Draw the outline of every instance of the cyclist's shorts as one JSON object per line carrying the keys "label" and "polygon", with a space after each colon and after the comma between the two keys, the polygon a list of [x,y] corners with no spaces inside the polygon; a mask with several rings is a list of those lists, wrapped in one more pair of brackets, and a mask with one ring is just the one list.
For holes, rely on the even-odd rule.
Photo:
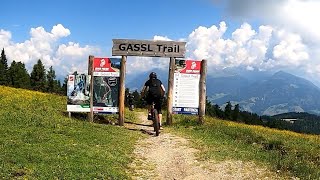
{"label": "cyclist's shorts", "polygon": [[159,114],[163,113],[161,111],[161,107],[163,99],[164,98],[158,97],[154,97],[148,96],[146,99],[148,105],[151,105],[153,101],[155,104],[155,110],[156,108]]}

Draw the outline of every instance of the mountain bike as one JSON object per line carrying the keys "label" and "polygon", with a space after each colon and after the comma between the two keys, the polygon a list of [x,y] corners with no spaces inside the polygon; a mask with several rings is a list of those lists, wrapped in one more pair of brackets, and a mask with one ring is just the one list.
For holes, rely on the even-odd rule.
{"label": "mountain bike", "polygon": [[155,130],[156,136],[159,136],[160,130],[159,115],[157,109],[155,108],[155,104],[156,103],[152,102],[151,107],[150,114],[151,112],[151,119],[153,122],[154,132]]}

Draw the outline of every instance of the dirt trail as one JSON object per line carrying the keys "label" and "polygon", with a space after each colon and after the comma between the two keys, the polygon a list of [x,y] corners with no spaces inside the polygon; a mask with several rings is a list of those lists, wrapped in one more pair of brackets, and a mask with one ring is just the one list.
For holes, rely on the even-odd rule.
{"label": "dirt trail", "polygon": [[202,179],[200,180],[224,179],[270,179],[280,179],[276,173],[272,173],[264,169],[255,167],[255,164],[251,163],[246,163],[239,161],[211,162],[199,162],[196,157],[197,149],[191,148],[188,140],[184,138],[176,136],[172,134],[162,132],[158,137],[154,136],[153,127],[148,125],[152,125],[152,121],[148,121],[146,115],[141,112],[137,112],[138,115],[141,122],[134,124],[130,124],[126,123],[125,126],[130,129],[141,131],[150,135],[147,139],[143,139],[137,142],[134,152],[135,159],[131,165],[128,173],[132,175],[132,179],[149,179],[178,180],[182,179],[187,180]]}

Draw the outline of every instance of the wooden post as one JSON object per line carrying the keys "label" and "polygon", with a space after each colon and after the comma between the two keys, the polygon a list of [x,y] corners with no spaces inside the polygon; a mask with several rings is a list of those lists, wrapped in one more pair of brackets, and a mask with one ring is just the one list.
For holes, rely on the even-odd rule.
{"label": "wooden post", "polygon": [[88,113],[88,120],[91,122],[93,122],[94,117],[93,108],[93,81],[94,83],[93,78],[94,80],[93,71],[93,62],[94,56],[90,55],[89,57],[88,68],[88,75],[91,75],[90,82],[90,113]]}
{"label": "wooden post", "polygon": [[124,124],[124,110],[125,92],[125,80],[126,62],[127,56],[122,56],[121,63],[120,71],[120,75],[119,96],[119,115],[118,124],[121,126],[125,125]]}
{"label": "wooden post", "polygon": [[201,63],[200,79],[199,86],[199,119],[199,123],[202,124],[204,123],[205,119],[205,114],[206,96],[206,80],[207,66],[207,62],[206,60],[202,60]]}
{"label": "wooden post", "polygon": [[172,57],[170,59],[169,72],[168,79],[168,84],[167,101],[167,115],[166,124],[168,125],[172,125],[172,103],[173,97],[172,99],[173,91],[174,75],[175,63],[175,59],[176,58]]}

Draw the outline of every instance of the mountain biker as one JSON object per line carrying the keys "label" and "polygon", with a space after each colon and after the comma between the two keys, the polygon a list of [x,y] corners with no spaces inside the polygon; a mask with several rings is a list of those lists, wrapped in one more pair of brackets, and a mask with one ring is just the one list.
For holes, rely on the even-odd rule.
{"label": "mountain biker", "polygon": [[129,109],[132,110],[134,109],[134,95],[131,93],[130,92],[127,96],[128,99]]}
{"label": "mountain biker", "polygon": [[151,114],[151,105],[153,101],[155,104],[155,109],[157,109],[159,116],[159,118],[160,128],[162,124],[161,125],[162,116],[161,107],[163,100],[164,95],[165,93],[165,89],[162,83],[158,78],[157,80],[157,75],[155,72],[151,72],[149,75],[149,80],[146,81],[142,89],[141,93],[141,97],[145,99],[147,103],[148,107],[148,119],[150,120],[152,119]]}

